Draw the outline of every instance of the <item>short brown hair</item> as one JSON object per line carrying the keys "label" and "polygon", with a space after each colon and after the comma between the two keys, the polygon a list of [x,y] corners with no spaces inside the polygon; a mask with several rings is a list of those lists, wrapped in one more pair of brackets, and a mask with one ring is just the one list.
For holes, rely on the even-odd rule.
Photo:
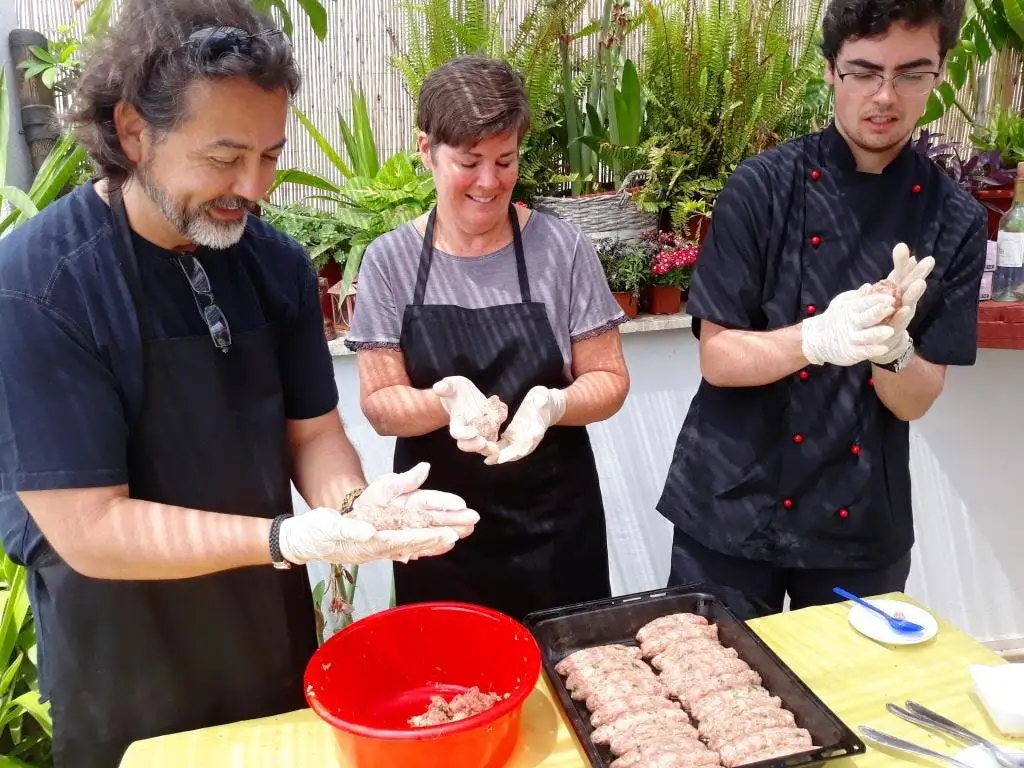
{"label": "short brown hair", "polygon": [[120,186],[135,172],[132,163],[124,153],[114,127],[114,109],[122,101],[134,108],[159,138],[186,121],[184,92],[193,82],[242,76],[267,91],[283,89],[294,97],[301,82],[290,44],[268,16],[253,12],[249,0],[126,0],[110,30],[101,38],[87,60],[75,90],[72,106],[65,119],[87,152],[99,176],[107,179],[112,189]]}
{"label": "short brown hair", "polygon": [[478,56],[464,56],[452,60],[433,70],[424,81],[419,96],[416,123],[434,145],[439,143],[461,148],[471,146],[492,135],[514,132],[521,141],[530,128],[530,108],[522,76],[502,60]]}

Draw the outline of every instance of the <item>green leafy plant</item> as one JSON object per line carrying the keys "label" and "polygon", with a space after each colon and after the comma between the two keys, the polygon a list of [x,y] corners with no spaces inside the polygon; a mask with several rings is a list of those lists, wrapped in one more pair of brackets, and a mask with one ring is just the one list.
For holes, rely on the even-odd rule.
{"label": "green leafy plant", "polygon": [[[642,22],[642,18],[631,17],[628,12],[629,3],[605,0],[602,17],[574,33],[563,32],[559,38],[559,54],[561,73],[561,99],[563,107],[564,151],[569,173],[557,179],[569,182],[574,195],[601,190],[603,172],[610,170],[614,186],[619,189],[631,171],[641,167],[644,153],[640,146],[645,122],[645,99],[634,62],[623,57],[623,49],[628,37]],[[580,61],[574,56],[573,46],[596,31],[598,38],[592,59]],[[581,79],[590,82],[582,94],[573,73],[581,71]]]}
{"label": "green leafy plant", "polygon": [[637,294],[649,283],[650,256],[644,242],[614,238],[605,238],[596,240],[594,245],[605,276],[612,291]]}
{"label": "green leafy plant", "polygon": [[45,768],[51,765],[52,723],[48,705],[41,702],[38,685],[37,646],[26,581],[27,573],[24,568],[16,565],[4,553],[0,554],[0,671],[0,768]]}
{"label": "green leafy plant", "polygon": [[[104,32],[109,24],[114,0],[100,0],[87,17],[85,23],[85,35],[81,40],[72,34],[73,24],[66,24],[58,26],[58,37],[49,41],[46,48],[35,46],[30,47],[31,56],[16,67],[24,71],[24,79],[28,80],[38,76],[46,87],[58,93],[69,94],[81,71],[82,61],[79,55],[86,44]],[[76,11],[81,7],[83,3],[76,3]]]}
{"label": "green leafy plant", "polygon": [[[373,177],[352,176],[341,185],[312,174],[306,174],[302,183],[320,190],[318,194],[309,195],[306,199],[328,204],[330,217],[342,228],[347,238],[346,251],[333,253],[333,257],[343,268],[342,294],[348,290],[357,275],[363,253],[373,240],[429,210],[435,199],[433,179],[423,166],[416,152],[399,152],[392,156]],[[294,181],[294,177],[286,177],[282,181]]]}
{"label": "green leafy plant", "polygon": [[632,61],[627,60],[622,67],[621,82],[617,85],[613,82],[608,84],[607,119],[603,118],[592,104],[587,104],[587,116],[588,133],[580,140],[589,147],[600,163],[611,169],[613,181],[616,188],[621,187],[628,173],[641,167],[647,155],[641,145],[643,135],[646,100],[643,94],[636,68]]}
{"label": "green leafy plant", "polygon": [[[297,5],[306,17],[310,27],[317,39],[324,40],[327,34],[328,22],[327,10],[320,0],[296,0]],[[294,24],[287,0],[252,0],[252,4],[255,9],[265,13],[276,12],[280,20],[282,32],[289,37],[294,35]]]}
{"label": "green leafy plant", "polygon": [[[338,175],[346,179],[355,177],[370,178],[376,176],[380,168],[377,149],[364,92],[350,82],[350,90],[352,101],[352,116],[347,120],[339,109],[338,120],[345,151],[349,158],[348,163],[311,120],[298,108],[293,107],[293,112]],[[294,168],[280,170],[277,174],[274,189],[284,183],[295,183],[321,190],[331,188],[333,183],[320,175]]]}
{"label": "green leafy plant", "polygon": [[87,161],[86,154],[69,133],[61,136],[43,163],[27,193],[20,189],[6,183],[6,168],[8,143],[12,134],[8,99],[4,72],[0,69],[0,209],[7,205],[12,209],[4,215],[0,213],[0,237],[4,236],[58,197],[68,184],[77,179]]}
{"label": "green leafy plant", "polygon": [[261,208],[266,221],[301,244],[309,254],[316,269],[320,270],[339,253],[343,254],[347,253],[352,234],[351,229],[335,217],[331,212],[320,210],[308,205],[297,203],[281,207],[266,202]]}
{"label": "green leafy plant", "polygon": [[982,152],[996,152],[1003,168],[1011,169],[1024,160],[1024,117],[1006,108],[1000,108],[984,125],[976,127],[975,133],[971,137],[972,144]]}
{"label": "green leafy plant", "polygon": [[[505,14],[505,3],[501,1],[493,12],[487,0],[416,0],[404,4],[405,48],[400,44],[394,30],[388,31],[395,49],[390,61],[402,75],[409,95],[415,102],[427,75],[442,64],[462,55],[483,55],[504,60],[523,77],[531,109],[531,129],[520,146],[518,183],[514,195],[516,200],[528,201],[536,194],[558,186],[560,181],[552,178],[552,169],[561,168],[566,142],[559,138],[562,111],[559,106],[560,93],[559,39],[576,21],[587,0],[537,0],[516,27]],[[500,30],[515,29],[510,42],[505,46]]]}
{"label": "green leafy plant", "polygon": [[[959,43],[946,55],[946,79],[930,94],[928,106],[918,125],[925,125],[938,119],[950,109],[955,108],[969,121],[974,121],[974,111],[962,101],[965,87],[975,84],[978,68],[1002,52],[1013,51],[1024,52],[1024,0],[968,0],[961,28]],[[999,57],[997,79],[1010,88],[1018,76],[1006,57]],[[1009,102],[1009,94],[1005,94],[1004,104]]]}
{"label": "green leafy plant", "polygon": [[648,151],[650,179],[635,198],[638,208],[647,211],[670,210],[674,229],[683,226],[687,200],[712,201],[728,176],[742,160],[780,141],[780,129],[803,98],[816,69],[820,72],[820,54],[812,44],[821,9],[821,0],[811,1],[805,27],[791,28],[789,21],[791,0],[741,1],[705,5],[681,0],[644,1],[646,56],[642,79],[648,94]]}

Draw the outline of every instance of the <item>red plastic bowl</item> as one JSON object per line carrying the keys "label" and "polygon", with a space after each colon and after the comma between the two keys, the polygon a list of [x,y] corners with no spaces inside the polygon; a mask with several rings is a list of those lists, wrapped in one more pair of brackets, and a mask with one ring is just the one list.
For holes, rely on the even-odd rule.
{"label": "red plastic bowl", "polygon": [[[436,602],[415,604],[387,610],[358,620],[326,641],[312,657],[305,671],[305,694],[310,707],[332,727],[342,765],[346,768],[497,768],[507,762],[518,741],[523,703],[533,690],[540,675],[540,654],[536,641],[525,627],[504,614],[475,605]],[[410,727],[406,720],[425,711],[433,694],[449,698],[472,687],[508,697],[483,713],[456,722],[421,728]]]}

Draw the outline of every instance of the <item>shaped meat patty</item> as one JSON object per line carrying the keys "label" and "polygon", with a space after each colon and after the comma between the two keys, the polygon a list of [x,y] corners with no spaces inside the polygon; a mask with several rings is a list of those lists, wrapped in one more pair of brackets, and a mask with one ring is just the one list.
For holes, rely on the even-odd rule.
{"label": "shaped meat patty", "polygon": [[808,730],[789,727],[777,727],[764,729],[742,737],[722,747],[719,753],[722,763],[728,768],[752,762],[751,755],[767,750],[785,747],[792,748],[791,754],[812,748],[813,742]]}
{"label": "shaped meat patty", "polygon": [[720,749],[727,744],[745,735],[770,727],[795,727],[795,717],[788,710],[776,707],[766,707],[746,711],[719,718],[713,716],[700,723],[699,733],[712,749]]}
{"label": "shaped meat patty", "polygon": [[657,618],[643,626],[637,631],[636,638],[639,643],[643,643],[649,637],[669,629],[677,628],[681,626],[708,625],[708,619],[697,614],[683,613],[676,613]]}
{"label": "shaped meat patty", "polygon": [[610,744],[613,739],[636,728],[642,727],[650,724],[656,724],[665,730],[685,730],[692,727],[689,716],[680,708],[665,709],[641,710],[620,715],[610,723],[594,730],[591,735],[591,740],[596,744]]}
{"label": "shaped meat patty", "polygon": [[750,708],[770,706],[781,707],[781,700],[777,697],[771,696],[761,685],[747,685],[715,692],[696,700],[689,705],[690,713],[699,723],[703,723],[712,713],[722,713],[729,712],[738,713]]}
{"label": "shaped meat patty", "polygon": [[641,653],[639,648],[617,644],[606,645],[584,648],[569,655],[555,665],[556,672],[560,675],[567,676],[580,667],[590,664],[598,663],[613,657],[622,656],[639,659]]}
{"label": "shaped meat patty", "polygon": [[674,709],[680,710],[680,703],[664,697],[651,695],[639,695],[622,698],[601,707],[592,712],[591,719],[591,725],[596,728],[612,723],[619,717],[626,714],[655,709]]}

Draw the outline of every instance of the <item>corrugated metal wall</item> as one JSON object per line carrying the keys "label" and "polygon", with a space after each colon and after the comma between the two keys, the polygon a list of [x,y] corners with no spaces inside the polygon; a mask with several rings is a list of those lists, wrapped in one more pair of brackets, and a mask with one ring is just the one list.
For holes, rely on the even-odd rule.
{"label": "corrugated metal wall", "polygon": [[[338,109],[348,112],[350,103],[348,81],[360,83],[365,91],[379,149],[384,157],[397,150],[412,147],[414,108],[400,75],[388,62],[395,46],[387,32],[392,31],[401,44],[405,37],[405,18],[400,4],[394,0],[323,0],[329,12],[329,32],[325,41],[319,42],[305,23],[295,0],[287,0],[296,23],[295,44],[305,81],[296,105],[307,114],[336,147],[343,147],[337,120]],[[79,30],[89,10],[95,6],[96,0],[23,0],[16,0],[20,25],[56,36],[60,27],[70,22]],[[282,159],[282,167],[298,167],[331,175],[331,167],[300,124],[292,120],[289,143]],[[505,38],[509,39],[532,4],[532,0],[492,0],[492,7],[502,7],[501,19]],[[968,123],[958,114],[950,113],[935,127],[952,139],[964,142],[969,134]],[[603,0],[588,0],[587,19],[600,17]],[[806,19],[808,4],[798,1],[793,8],[794,22]],[[1014,105],[1019,111],[1024,95],[1024,84],[1018,80]],[[1023,68],[1018,56],[1013,65],[1019,73]]]}

